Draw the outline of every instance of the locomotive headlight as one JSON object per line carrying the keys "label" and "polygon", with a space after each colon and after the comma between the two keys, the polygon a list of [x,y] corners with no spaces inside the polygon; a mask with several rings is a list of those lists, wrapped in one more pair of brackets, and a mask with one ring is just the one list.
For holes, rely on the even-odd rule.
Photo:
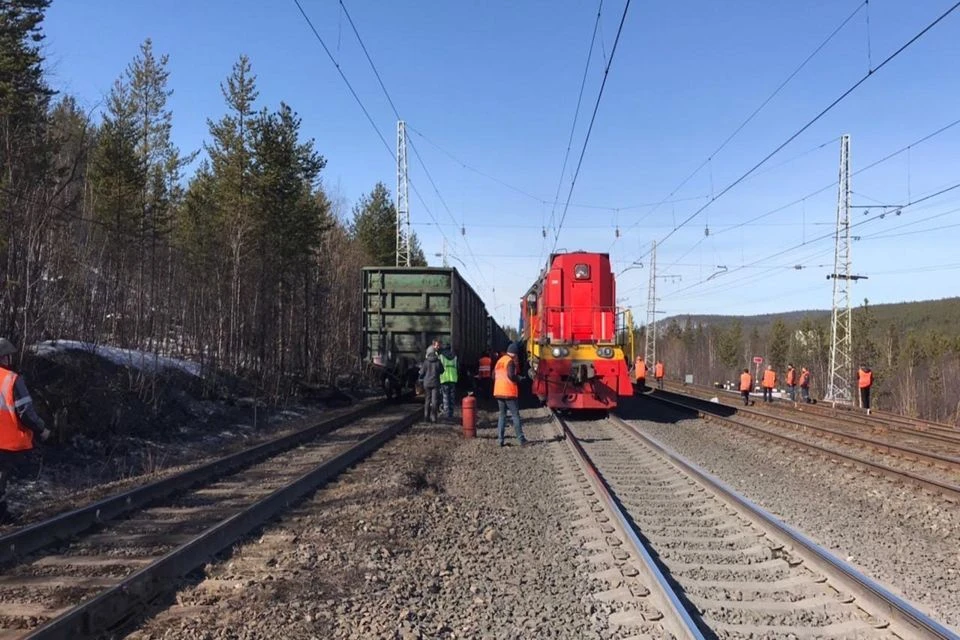
{"label": "locomotive headlight", "polygon": [[563,356],[565,357],[569,355],[570,354],[570,350],[569,349],[565,347],[561,347],[562,355]]}
{"label": "locomotive headlight", "polygon": [[555,357],[560,357],[564,354],[562,354],[562,349],[559,347],[554,347],[552,350],[552,355]]}
{"label": "locomotive headlight", "polygon": [[605,358],[611,358],[613,355],[613,348],[609,347],[598,347],[597,352],[598,356]]}

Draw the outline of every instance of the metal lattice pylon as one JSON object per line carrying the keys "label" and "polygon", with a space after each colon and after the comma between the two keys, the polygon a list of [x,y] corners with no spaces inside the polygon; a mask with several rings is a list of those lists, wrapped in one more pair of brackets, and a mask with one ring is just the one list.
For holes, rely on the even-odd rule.
{"label": "metal lattice pylon", "polygon": [[397,178],[396,211],[397,215],[396,224],[396,266],[410,266],[411,257],[410,240],[410,215],[409,206],[407,148],[405,128],[405,122],[400,120],[397,126]]}
{"label": "metal lattice pylon", "polygon": [[655,289],[656,281],[656,241],[654,241],[651,248],[647,312],[647,319],[645,335],[644,356],[648,366],[653,366],[656,361],[656,293]]}
{"label": "metal lattice pylon", "polygon": [[840,167],[835,241],[835,259],[834,272],[829,276],[833,281],[833,300],[831,326],[831,345],[829,365],[829,378],[827,382],[825,401],[850,404],[852,400],[852,319],[850,289],[852,282],[858,277],[851,275],[851,246],[850,223],[851,194],[850,175],[850,136],[845,134],[841,139]]}

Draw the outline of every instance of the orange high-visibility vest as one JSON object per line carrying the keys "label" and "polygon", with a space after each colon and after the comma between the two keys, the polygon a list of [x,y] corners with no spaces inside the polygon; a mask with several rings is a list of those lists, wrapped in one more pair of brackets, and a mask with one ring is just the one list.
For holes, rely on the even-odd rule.
{"label": "orange high-visibility vest", "polygon": [[659,379],[664,377],[664,364],[661,362],[657,362],[655,366],[655,377]]}
{"label": "orange high-visibility vest", "polygon": [[809,386],[810,372],[804,369],[801,373],[800,378],[800,386],[805,387]]}
{"label": "orange high-visibility vest", "polygon": [[21,399],[18,403],[14,397],[14,387],[18,377],[14,372],[0,368],[0,450],[9,451],[18,451],[29,450],[33,448],[33,431],[27,427],[23,425],[16,411],[18,404],[23,405],[31,401],[29,397]]}
{"label": "orange high-visibility vest", "polygon": [[478,377],[486,379],[490,378],[492,373],[491,368],[492,362],[490,357],[486,356],[482,356],[479,360],[478,369]]}
{"label": "orange high-visibility vest", "polygon": [[791,368],[792,369],[788,369],[786,377],[786,384],[789,386],[795,386],[796,382],[796,374],[795,370]]}
{"label": "orange high-visibility vest", "polygon": [[494,372],[494,398],[509,399],[518,398],[518,385],[509,379],[508,374],[508,366],[512,359],[510,355],[504,355],[497,361]]}
{"label": "orange high-visibility vest", "polygon": [[645,379],[647,371],[645,360],[642,358],[637,358],[635,365],[635,375],[636,379]]}
{"label": "orange high-visibility vest", "polygon": [[740,391],[750,391],[752,388],[752,378],[751,374],[747,373],[742,373],[740,376]]}
{"label": "orange high-visibility vest", "polygon": [[872,371],[865,371],[861,368],[858,372],[858,384],[860,389],[872,387],[873,376]]}
{"label": "orange high-visibility vest", "polygon": [[776,375],[775,371],[771,370],[765,370],[762,381],[762,387],[771,389],[774,388],[776,381]]}

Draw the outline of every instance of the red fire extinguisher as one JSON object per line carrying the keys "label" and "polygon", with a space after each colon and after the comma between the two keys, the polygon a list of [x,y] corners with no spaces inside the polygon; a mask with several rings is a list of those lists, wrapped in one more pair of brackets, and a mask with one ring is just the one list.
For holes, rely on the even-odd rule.
{"label": "red fire extinguisher", "polygon": [[471,392],[463,398],[461,407],[462,411],[462,433],[464,438],[474,438],[476,435],[476,399]]}

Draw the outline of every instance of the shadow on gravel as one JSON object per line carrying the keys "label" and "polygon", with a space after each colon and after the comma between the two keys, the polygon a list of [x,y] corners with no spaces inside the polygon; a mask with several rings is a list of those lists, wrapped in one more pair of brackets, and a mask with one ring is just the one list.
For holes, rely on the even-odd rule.
{"label": "shadow on gravel", "polygon": [[431,491],[438,494],[444,492],[441,480],[443,469],[443,458],[438,454],[432,454],[417,462],[416,467],[403,472],[401,484],[415,493],[421,493],[427,491]]}
{"label": "shadow on gravel", "polygon": [[[697,409],[687,409],[662,403],[647,395],[640,395],[621,399],[615,414],[625,420],[631,420],[673,424],[685,420],[698,419],[699,415]],[[736,409],[710,403],[705,403],[711,405],[709,413],[716,415],[732,415]],[[658,391],[653,392],[669,400],[668,395]],[[729,410],[729,414],[724,413]]]}

